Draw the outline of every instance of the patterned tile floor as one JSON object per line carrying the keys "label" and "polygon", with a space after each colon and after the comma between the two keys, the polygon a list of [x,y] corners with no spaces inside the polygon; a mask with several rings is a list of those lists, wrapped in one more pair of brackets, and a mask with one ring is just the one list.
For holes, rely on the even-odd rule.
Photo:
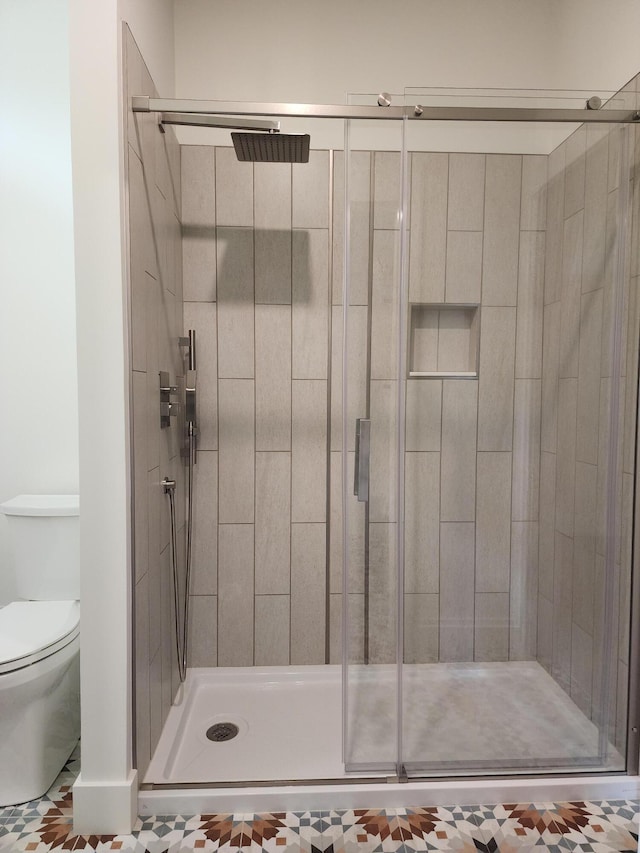
{"label": "patterned tile floor", "polygon": [[181,853],[185,851],[235,851],[281,853],[413,853],[417,851],[454,851],[458,853],[523,853],[527,851],[583,851],[587,853],[638,853],[639,801],[578,802],[549,804],[504,804],[496,807],[480,806],[263,814],[161,816],[139,819],[131,836],[75,836],[72,829],[72,785],[79,768],[79,751],[73,755],[46,796],[24,805],[0,810],[0,851],[120,851],[124,853]]}

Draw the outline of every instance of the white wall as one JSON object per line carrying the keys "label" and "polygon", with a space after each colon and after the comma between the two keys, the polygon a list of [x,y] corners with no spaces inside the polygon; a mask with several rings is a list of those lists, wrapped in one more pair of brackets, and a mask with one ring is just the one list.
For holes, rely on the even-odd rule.
{"label": "white wall", "polygon": [[[78,446],[74,270],[69,111],[69,78],[67,0],[0,0],[0,101],[3,110],[0,131],[0,502],[18,493],[78,492]],[[0,516],[0,605],[11,599],[14,585],[6,577],[12,562],[7,550],[5,519]]]}

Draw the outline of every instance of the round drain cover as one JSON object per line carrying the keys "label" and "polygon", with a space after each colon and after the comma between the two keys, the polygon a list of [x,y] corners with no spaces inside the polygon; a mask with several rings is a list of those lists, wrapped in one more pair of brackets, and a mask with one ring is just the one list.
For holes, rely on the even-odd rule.
{"label": "round drain cover", "polygon": [[222,742],[230,740],[239,734],[239,727],[231,722],[220,722],[211,726],[206,732],[206,737],[210,740],[216,742]]}

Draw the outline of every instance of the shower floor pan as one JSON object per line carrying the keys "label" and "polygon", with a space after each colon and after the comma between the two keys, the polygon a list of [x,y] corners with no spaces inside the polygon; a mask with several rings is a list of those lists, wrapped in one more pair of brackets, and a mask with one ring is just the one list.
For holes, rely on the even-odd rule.
{"label": "shower floor pan", "polygon": [[[350,779],[342,761],[341,666],[322,666],[189,669],[183,690],[170,711],[157,748],[143,782],[161,784],[330,780]],[[403,750],[409,767],[426,767],[425,775],[460,775],[519,772],[526,761],[529,774],[535,766],[580,771],[624,770],[623,758],[612,748],[605,767],[597,764],[598,730],[537,662],[494,663],[422,664],[404,666]],[[393,762],[396,743],[395,666],[353,666],[350,671],[349,708],[353,741],[350,758],[353,763]],[[231,722],[230,730],[216,729],[220,737],[238,729],[232,739],[217,741],[206,737],[212,727]],[[386,774],[358,772],[355,776],[375,778]],[[483,763],[492,764],[493,771],[483,771]]]}

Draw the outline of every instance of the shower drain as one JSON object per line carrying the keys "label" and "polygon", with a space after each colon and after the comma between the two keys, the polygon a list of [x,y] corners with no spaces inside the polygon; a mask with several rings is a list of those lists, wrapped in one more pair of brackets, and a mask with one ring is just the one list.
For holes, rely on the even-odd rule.
{"label": "shower drain", "polygon": [[237,736],[239,732],[239,727],[233,723],[229,722],[222,722],[212,725],[206,732],[206,737],[210,740],[216,742],[222,742],[230,740]]}

